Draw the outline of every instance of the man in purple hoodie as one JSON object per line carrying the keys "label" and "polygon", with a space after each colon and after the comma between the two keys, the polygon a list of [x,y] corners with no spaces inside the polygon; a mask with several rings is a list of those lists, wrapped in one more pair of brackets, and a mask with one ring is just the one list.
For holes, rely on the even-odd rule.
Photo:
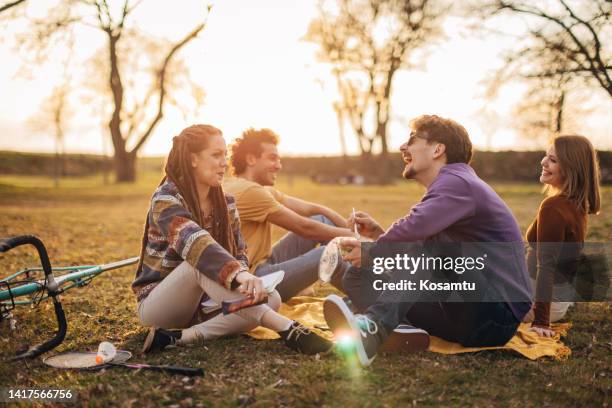
{"label": "man in purple hoodie", "polygon": [[[398,220],[386,231],[368,214],[359,211],[349,219],[350,226],[357,225],[360,234],[375,241],[372,245],[362,245],[357,239],[345,238],[340,242],[344,251],[349,251],[343,258],[354,265],[345,276],[343,284],[351,302],[361,314],[354,314],[347,302],[335,295],[329,295],[324,304],[325,319],[337,338],[348,336],[354,340],[354,350],[362,366],[370,365],[380,347],[415,351],[427,348],[429,341],[427,333],[467,346],[494,346],[503,345],[512,338],[524,316],[530,309],[531,290],[526,267],[522,237],[516,221],[510,210],[493,189],[478,177],[469,165],[472,155],[472,146],[465,128],[454,121],[433,115],[424,115],[412,120],[410,138],[400,148],[406,165],[403,174],[405,179],[413,179],[427,188],[427,192],[419,203],[413,207],[408,215]],[[476,300],[461,294],[451,302],[436,298],[425,289],[401,292],[400,297],[389,295],[390,291],[374,292],[379,297],[369,300],[363,294],[373,289],[364,286],[364,274],[373,274],[361,265],[362,260],[372,258],[372,253],[383,248],[383,252],[394,245],[420,248],[430,242],[442,242],[468,246],[472,243],[484,243],[489,261],[479,274],[473,273],[481,290],[494,295]],[[446,274],[451,279],[456,279],[460,272],[455,269]]]}

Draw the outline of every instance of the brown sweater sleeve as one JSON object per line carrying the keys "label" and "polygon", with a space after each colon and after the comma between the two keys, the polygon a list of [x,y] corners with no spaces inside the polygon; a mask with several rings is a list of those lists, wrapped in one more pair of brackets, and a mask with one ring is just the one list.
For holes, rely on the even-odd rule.
{"label": "brown sweater sleeve", "polygon": [[554,205],[554,201],[545,201],[540,208],[537,219],[537,268],[536,291],[534,310],[534,319],[533,326],[539,326],[548,327],[550,323],[550,304],[552,297],[554,282],[554,276],[562,244],[565,238],[565,222],[558,208]]}

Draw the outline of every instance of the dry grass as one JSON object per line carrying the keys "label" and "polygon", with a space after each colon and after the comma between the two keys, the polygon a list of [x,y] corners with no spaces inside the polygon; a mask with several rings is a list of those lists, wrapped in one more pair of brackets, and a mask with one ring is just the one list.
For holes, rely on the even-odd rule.
{"label": "dry grass", "polygon": [[[612,309],[609,304],[580,304],[569,316],[575,325],[565,342],[574,350],[571,359],[561,362],[545,359],[533,362],[506,352],[486,352],[468,355],[445,356],[429,353],[414,355],[381,355],[368,371],[347,366],[341,358],[331,355],[320,359],[293,354],[276,341],[256,341],[242,337],[223,339],[198,347],[175,350],[145,358],[136,353],[134,361],[201,366],[207,371],[203,379],[189,380],[156,373],[116,369],[93,373],[54,370],[43,365],[40,360],[0,365],[0,385],[69,388],[78,392],[80,404],[94,406],[198,405],[203,406],[277,405],[294,406],[400,406],[411,405],[434,406],[498,406],[607,406],[612,385],[611,357]],[[34,233],[47,244],[53,264],[95,264],[135,256],[138,252],[143,220],[150,195],[157,180],[155,175],[147,174],[135,185],[104,186],[99,178],[66,180],[59,189],[53,189],[51,181],[43,178],[21,177],[0,177],[0,236]],[[127,268],[102,275],[85,288],[71,291],[62,298],[69,325],[67,339],[58,350],[94,350],[100,341],[107,340],[134,352],[139,349],[144,333],[135,316],[135,301],[129,288],[134,270]],[[386,225],[407,212],[423,193],[423,189],[409,182],[383,187],[323,186],[297,180],[281,180],[279,188],[289,194],[326,204],[347,215],[352,207],[369,212]],[[23,307],[15,311],[17,330],[10,332],[6,324],[0,325],[2,357],[6,357],[24,345],[47,337],[53,326],[51,305],[47,302],[34,309]],[[501,184],[494,186],[515,213],[524,232],[542,198],[539,185]],[[590,222],[590,239],[610,242],[612,234],[612,188],[605,188],[603,213]],[[1,277],[37,261],[31,250],[18,249],[0,257]],[[276,230],[276,239],[283,232]]]}

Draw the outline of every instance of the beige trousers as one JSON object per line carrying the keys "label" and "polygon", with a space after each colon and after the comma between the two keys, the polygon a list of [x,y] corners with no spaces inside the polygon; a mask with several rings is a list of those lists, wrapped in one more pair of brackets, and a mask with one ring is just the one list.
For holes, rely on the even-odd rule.
{"label": "beige trousers", "polygon": [[270,310],[278,310],[281,303],[279,294],[275,291],[268,296],[268,303],[260,305],[249,307],[228,315],[220,314],[208,320],[190,327],[204,293],[220,305],[222,301],[232,301],[244,296],[238,292],[230,291],[218,283],[210,279],[186,262],[183,262],[177,267],[155,287],[147,297],[138,304],[138,313],[141,324],[168,329],[173,328],[184,328],[181,343],[189,343],[199,340],[211,340],[222,336],[243,333],[251,330],[260,325],[263,315]]}

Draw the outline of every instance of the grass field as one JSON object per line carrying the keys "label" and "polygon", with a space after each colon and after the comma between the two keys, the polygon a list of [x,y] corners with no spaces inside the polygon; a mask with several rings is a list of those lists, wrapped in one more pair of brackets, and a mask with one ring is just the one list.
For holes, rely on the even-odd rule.
{"label": "grass field", "polygon": [[[129,286],[133,278],[133,267],[106,273],[84,288],[71,291],[62,297],[69,325],[67,338],[58,350],[93,350],[101,340],[108,340],[135,353],[133,360],[151,363],[201,366],[207,371],[204,378],[193,380],[150,372],[115,369],[98,372],[59,371],[44,366],[40,359],[12,364],[0,363],[0,387],[68,388],[78,392],[79,404],[93,406],[353,406],[608,406],[612,384],[612,308],[610,304],[578,304],[569,317],[574,325],[564,342],[572,349],[572,356],[564,361],[545,359],[533,362],[508,352],[484,352],[466,355],[446,356],[430,353],[411,355],[380,355],[368,370],[347,366],[340,357],[330,354],[320,358],[297,355],[276,341],[256,341],[242,336],[214,341],[199,347],[177,349],[144,358],[137,354],[146,330],[139,326],[135,312],[136,303]],[[38,235],[47,244],[53,264],[96,264],[138,255],[143,222],[149,198],[158,180],[155,174],[145,174],[136,185],[103,185],[101,178],[63,180],[59,189],[53,189],[51,179],[31,177],[0,177],[0,237],[25,233]],[[413,183],[401,183],[386,187],[323,186],[297,179],[292,182],[281,180],[279,188],[289,194],[328,205],[347,215],[352,207],[372,213],[384,226],[404,214],[418,201],[424,190]],[[54,326],[51,303],[47,302],[34,309],[23,307],[15,311],[17,330],[10,331],[6,322],[0,325],[0,358],[5,358],[28,343],[47,337]],[[493,185],[516,214],[523,232],[531,221],[542,198],[539,184],[502,184]],[[606,187],[602,214],[591,219],[589,239],[610,242],[612,238],[612,187]],[[0,277],[37,262],[33,250],[16,249],[0,257]],[[283,231],[275,231],[276,239]]]}

